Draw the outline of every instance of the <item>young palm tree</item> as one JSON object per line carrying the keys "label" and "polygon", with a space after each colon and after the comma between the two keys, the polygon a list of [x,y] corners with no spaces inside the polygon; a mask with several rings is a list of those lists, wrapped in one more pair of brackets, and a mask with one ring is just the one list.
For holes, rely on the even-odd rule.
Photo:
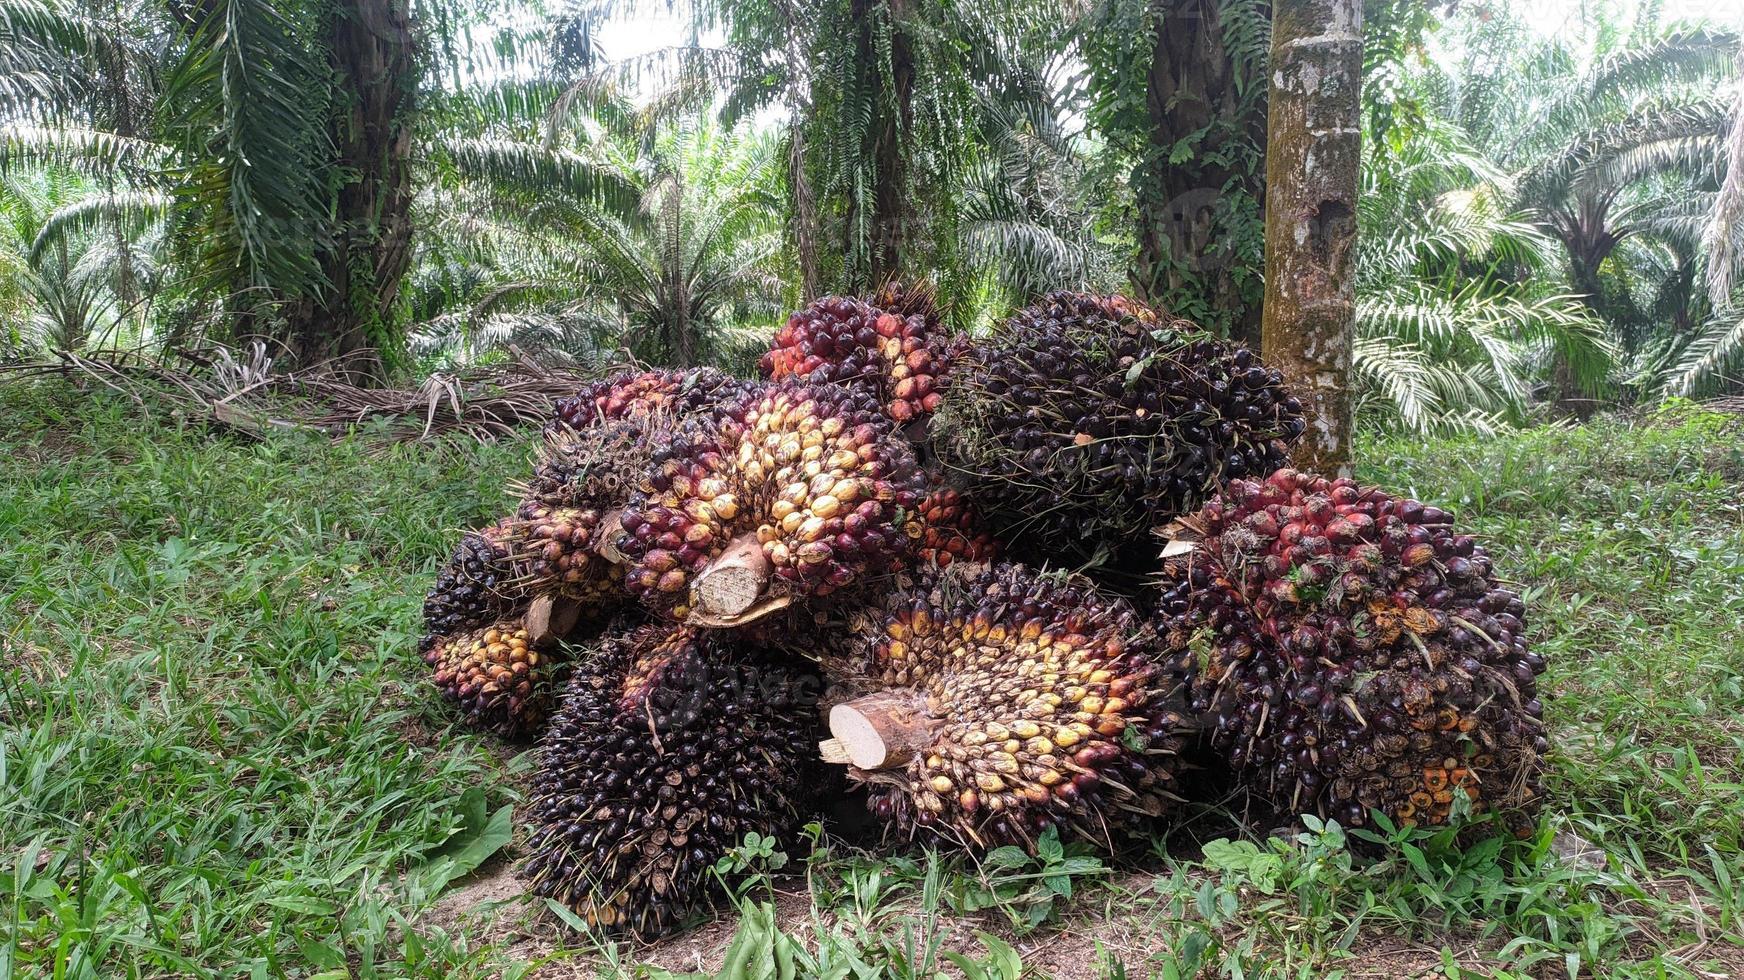
{"label": "young palm tree", "polygon": [[[1634,377],[1652,373],[1655,363],[1688,363],[1687,347],[1701,338],[1667,329],[1667,310],[1652,308],[1688,270],[1662,261],[1668,250],[1700,262],[1699,230],[1685,219],[1692,197],[1711,201],[1717,161],[1721,160],[1728,99],[1717,96],[1731,83],[1739,36],[1712,28],[1622,29],[1600,22],[1590,44],[1531,37],[1516,25],[1498,19],[1470,31],[1458,86],[1449,84],[1444,109],[1514,182],[1510,207],[1530,213],[1558,243],[1571,290],[1612,327]],[[1686,307],[1668,322],[1707,318],[1706,310]],[[1641,274],[1664,265],[1668,275],[1643,283]],[[1700,303],[1699,293],[1688,291],[1690,301]]]}
{"label": "young palm tree", "polygon": [[[463,206],[436,227],[432,240],[447,242],[444,255],[428,254],[426,264],[447,261],[449,282],[468,280],[442,311],[418,327],[414,336],[429,350],[454,337],[473,358],[504,342],[557,348],[582,357],[606,359],[621,351],[651,363],[681,365],[748,361],[755,333],[738,329],[753,318],[766,325],[795,299],[781,247],[779,146],[775,137],[734,133],[706,123],[667,124],[570,149],[513,141],[456,141],[448,159]],[[552,193],[553,185],[523,179],[541,170],[568,172],[570,193]]]}
{"label": "young palm tree", "polygon": [[1605,377],[1613,356],[1605,325],[1574,297],[1556,289],[1557,243],[1524,212],[1509,209],[1514,195],[1509,178],[1464,141],[1464,134],[1451,124],[1439,123],[1398,132],[1391,151],[1367,159],[1358,209],[1357,336],[1352,369],[1359,384],[1359,410],[1368,420],[1399,423],[1411,429],[1486,428],[1525,420],[1550,363],[1572,364],[1580,382],[1593,385]]}
{"label": "young palm tree", "polygon": [[80,350],[99,338],[142,341],[148,328],[147,308],[161,285],[164,217],[168,199],[156,194],[91,192],[87,180],[63,171],[37,170],[10,174],[0,179],[0,315],[7,323],[3,346],[14,351],[41,349]]}

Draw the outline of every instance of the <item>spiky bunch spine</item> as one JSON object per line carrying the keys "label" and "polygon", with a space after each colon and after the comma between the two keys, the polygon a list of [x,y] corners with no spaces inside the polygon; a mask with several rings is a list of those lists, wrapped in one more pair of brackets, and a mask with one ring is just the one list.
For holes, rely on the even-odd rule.
{"label": "spiky bunch spine", "polygon": [[553,417],[546,429],[547,433],[564,429],[581,430],[605,420],[628,418],[652,412],[663,412],[682,417],[741,391],[745,383],[712,368],[641,370],[622,370],[556,403]]}
{"label": "spiky bunch spine", "polygon": [[1263,481],[1236,481],[1186,525],[1203,540],[1195,551],[1169,561],[1161,608],[1172,644],[1194,655],[1193,706],[1215,717],[1214,743],[1264,798],[1292,813],[1313,810],[1352,826],[1364,825],[1372,808],[1405,825],[1443,825],[1462,791],[1477,809],[1504,810],[1519,824],[1538,801],[1545,738],[1536,680],[1545,662],[1527,649],[1522,599],[1495,582],[1490,558],[1439,509],[1343,479],[1329,480],[1285,469]]}
{"label": "spiky bunch spine", "polygon": [[1012,316],[995,336],[975,343],[956,364],[932,433],[937,453],[965,478],[964,489],[984,510],[997,534],[1023,537],[1048,551],[1081,554],[1098,542],[1136,539],[1157,524],[1195,509],[1227,479],[1268,473],[1283,463],[1288,446],[1304,429],[1299,402],[1285,390],[1279,372],[1264,367],[1247,348],[1206,336],[1186,320],[1165,320],[1148,308],[1123,298],[1059,292]]}
{"label": "spiky bunch spine", "polygon": [[866,393],[835,385],[811,385],[790,381],[772,383],[684,426],[657,455],[643,486],[623,512],[620,546],[628,561],[624,583],[653,607],[682,620],[693,608],[689,589],[695,576],[739,535],[754,535],[776,578],[790,593],[823,596],[906,558],[911,544],[908,528],[924,480],[907,445],[892,433],[892,425]]}
{"label": "spiky bunch spine", "polygon": [[546,434],[530,480],[520,488],[516,518],[504,525],[506,539],[529,576],[545,590],[581,603],[590,620],[599,621],[616,607],[622,595],[621,574],[604,554],[603,537],[619,533],[609,519],[613,509],[622,507],[642,480],[661,443],[668,440],[678,421],[670,412],[647,410],[628,418],[600,419],[580,430],[559,429]]}
{"label": "spiky bunch spine", "polygon": [[535,650],[519,620],[507,619],[483,628],[437,637],[423,656],[434,671],[433,682],[444,695],[459,704],[469,725],[512,739],[537,734],[549,713],[552,690],[560,675],[563,659]]}
{"label": "spiky bunch spine", "polygon": [[605,510],[622,505],[637,487],[659,444],[668,441],[679,420],[673,413],[649,411],[632,418],[598,421],[582,429],[559,429],[547,432],[540,446],[530,480],[512,490],[519,498],[518,515],[525,519],[541,509],[580,508]]}
{"label": "spiky bunch spine", "polygon": [[985,562],[997,559],[1003,549],[999,541],[986,530],[972,504],[956,489],[940,487],[929,492],[917,507],[922,532],[917,542],[915,557],[920,563],[946,566],[958,561]]}
{"label": "spiky bunch spine", "polygon": [[518,567],[507,520],[483,529],[466,532],[452,556],[440,568],[423,604],[424,636],[420,643],[420,653],[427,652],[439,639],[487,624],[507,614],[525,599],[525,569]]}
{"label": "spiky bunch spine", "polygon": [[890,304],[886,309],[856,298],[835,296],[822,298],[794,313],[776,335],[760,364],[764,376],[772,380],[795,378],[817,384],[832,383],[860,386],[873,393],[893,419],[903,423],[934,411],[940,402],[939,381],[944,369],[944,348],[936,315],[924,294],[892,286],[878,296]]}
{"label": "spiky bunch spine", "polygon": [[862,635],[865,680],[887,689],[909,689],[921,695],[936,725],[927,744],[902,768],[871,773],[850,768],[850,777],[865,783],[873,813],[899,831],[984,847],[1009,842],[1030,847],[1047,827],[1105,842],[1111,825],[1161,814],[1173,799],[1170,790],[1187,727],[1173,670],[1157,660],[1158,641],[1124,602],[1101,597],[1084,580],[1039,574],[1015,564],[961,565],[921,571],[913,588],[891,594],[873,628]]}
{"label": "spiky bunch spine", "polygon": [[646,627],[609,639],[581,659],[546,736],[533,788],[526,872],[534,893],[564,903],[590,924],[646,938],[671,930],[716,897],[708,869],[749,831],[786,839],[809,807],[811,790],[818,786],[816,678],[787,663],[739,646],[720,633],[702,634],[684,628]]}

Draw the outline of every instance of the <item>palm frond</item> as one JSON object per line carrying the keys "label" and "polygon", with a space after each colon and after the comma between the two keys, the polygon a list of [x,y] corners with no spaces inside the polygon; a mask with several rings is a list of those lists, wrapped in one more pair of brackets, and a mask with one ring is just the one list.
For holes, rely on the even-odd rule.
{"label": "palm frond", "polygon": [[558,194],[589,203],[619,215],[632,214],[640,202],[640,194],[627,177],[614,168],[565,149],[517,140],[464,138],[442,140],[435,149],[445,163],[463,178],[514,187],[530,195]]}
{"label": "palm frond", "polygon": [[237,274],[249,285],[271,285],[291,295],[312,293],[324,286],[313,248],[317,229],[323,227],[327,210],[323,163],[332,153],[325,129],[328,83],[326,67],[311,50],[306,27],[292,20],[285,8],[268,0],[215,0],[192,32],[183,55],[166,82],[165,101],[170,107],[170,125],[186,151],[177,191],[192,207],[205,239],[202,274],[219,283]]}
{"label": "palm frond", "polygon": [[1718,312],[1702,325],[1696,337],[1685,346],[1683,352],[1665,378],[1664,387],[1670,394],[1688,395],[1708,385],[1717,386],[1723,379],[1723,375],[1744,359],[1744,308],[1732,307]]}
{"label": "palm frond", "polygon": [[13,123],[0,128],[0,173],[23,166],[36,165],[64,167],[78,172],[101,176],[117,175],[147,179],[171,158],[171,149],[163,144],[86,128],[56,125],[30,125]]}
{"label": "palm frond", "polygon": [[87,195],[58,209],[43,223],[28,251],[30,262],[37,263],[48,249],[95,227],[106,226],[137,232],[142,227],[162,221],[167,217],[171,199],[168,195],[151,191],[130,191]]}
{"label": "palm frond", "polygon": [[1744,45],[1740,45],[1735,64],[1735,76],[1738,86],[1725,143],[1721,189],[1714,202],[1703,239],[1708,254],[1706,270],[1709,301],[1718,309],[1731,293],[1738,266],[1744,263],[1744,245],[1739,241],[1744,235]]}

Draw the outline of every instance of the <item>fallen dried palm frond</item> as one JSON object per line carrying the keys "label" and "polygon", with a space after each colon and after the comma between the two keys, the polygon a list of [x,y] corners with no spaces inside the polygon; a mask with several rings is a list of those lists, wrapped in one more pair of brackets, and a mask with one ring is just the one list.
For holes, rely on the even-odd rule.
{"label": "fallen dried palm frond", "polygon": [[82,383],[94,382],[130,398],[145,413],[166,413],[203,421],[254,438],[276,429],[314,431],[337,437],[361,431],[391,441],[410,441],[457,434],[486,442],[509,434],[519,427],[540,424],[549,418],[554,400],[573,393],[609,368],[575,369],[543,365],[516,349],[511,362],[447,373],[433,373],[416,389],[369,387],[354,383],[357,375],[340,362],[327,362],[296,371],[276,371],[259,343],[242,353],[220,345],[151,355],[138,350],[83,354],[62,351],[37,361],[0,365],[0,379],[60,376]]}

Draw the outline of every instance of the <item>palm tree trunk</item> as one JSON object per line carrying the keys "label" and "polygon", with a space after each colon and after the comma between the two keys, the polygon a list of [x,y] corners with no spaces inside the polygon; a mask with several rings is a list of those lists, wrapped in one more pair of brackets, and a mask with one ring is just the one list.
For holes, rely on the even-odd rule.
{"label": "palm tree trunk", "polygon": [[1283,372],[1304,404],[1310,425],[1294,456],[1298,466],[1331,475],[1350,472],[1353,418],[1350,382],[1354,325],[1356,205],[1360,167],[1359,99],[1362,59],[1362,8],[1360,0],[1279,0],[1274,4],[1266,179],[1266,245],[1263,351],[1268,360]]}
{"label": "palm tree trunk", "polygon": [[677,170],[667,200],[667,219],[670,223],[671,253],[668,262],[668,273],[671,278],[669,298],[674,317],[676,364],[682,367],[694,366],[696,359],[696,346],[690,314],[690,300],[686,277],[688,272],[684,264],[683,235],[683,215],[684,176],[681,165]]}
{"label": "palm tree trunk", "polygon": [[800,42],[800,22],[792,3],[779,0],[777,4],[786,25],[786,53],[790,75],[788,99],[792,110],[789,128],[789,179],[792,196],[794,241],[799,263],[802,301],[808,303],[817,297],[820,291],[817,245],[819,230],[815,199],[806,170],[806,126],[811,110],[808,66]]}
{"label": "palm tree trunk", "polygon": [[[1155,42],[1146,86],[1152,150],[1132,178],[1138,189],[1138,247],[1132,279],[1140,298],[1159,305],[1179,307],[1183,298],[1215,312],[1207,324],[1253,346],[1260,340],[1260,299],[1235,276],[1242,267],[1229,222],[1258,211],[1265,194],[1263,149],[1266,137],[1267,114],[1265,97],[1245,98],[1243,92],[1255,87],[1263,94],[1263,64],[1246,70],[1232,59],[1224,30],[1225,5],[1213,0],[1161,0],[1155,16]],[[1172,163],[1170,151],[1185,142],[1193,148],[1189,159]],[[1251,3],[1263,13],[1265,3]]]}
{"label": "palm tree trunk", "polygon": [[[1602,232],[1598,240],[1583,239],[1579,240],[1565,239],[1564,244],[1569,256],[1571,282],[1582,303],[1600,320],[1612,323],[1610,307],[1604,296],[1599,271],[1601,265],[1616,243]],[[1590,417],[1597,404],[1579,386],[1567,358],[1556,352],[1551,374],[1551,408],[1556,417],[1583,419]]]}
{"label": "palm tree trunk", "polygon": [[816,204],[805,169],[805,125],[800,111],[796,109],[789,127],[790,139],[790,179],[793,201],[793,228],[801,282],[802,302],[809,303],[820,294],[817,241],[818,233]]}
{"label": "palm tree trunk", "polygon": [[345,103],[335,107],[332,136],[336,153],[335,170],[349,178],[338,190],[332,241],[321,248],[320,261],[328,286],[320,295],[297,300],[289,314],[289,347],[302,363],[337,357],[347,359],[347,366],[379,380],[386,372],[386,358],[400,342],[394,314],[400,282],[411,260],[410,172],[413,108],[417,77],[408,0],[339,0],[331,17],[327,53]]}
{"label": "palm tree trunk", "polygon": [[[912,131],[912,106],[915,72],[912,49],[902,27],[902,0],[884,0],[885,13],[891,25],[889,97],[879,109],[880,119],[873,146],[874,180],[870,266],[863,287],[875,287],[899,275],[912,208],[906,184],[906,140]],[[862,38],[870,64],[876,64],[876,53],[872,42],[870,19],[862,19]]]}

